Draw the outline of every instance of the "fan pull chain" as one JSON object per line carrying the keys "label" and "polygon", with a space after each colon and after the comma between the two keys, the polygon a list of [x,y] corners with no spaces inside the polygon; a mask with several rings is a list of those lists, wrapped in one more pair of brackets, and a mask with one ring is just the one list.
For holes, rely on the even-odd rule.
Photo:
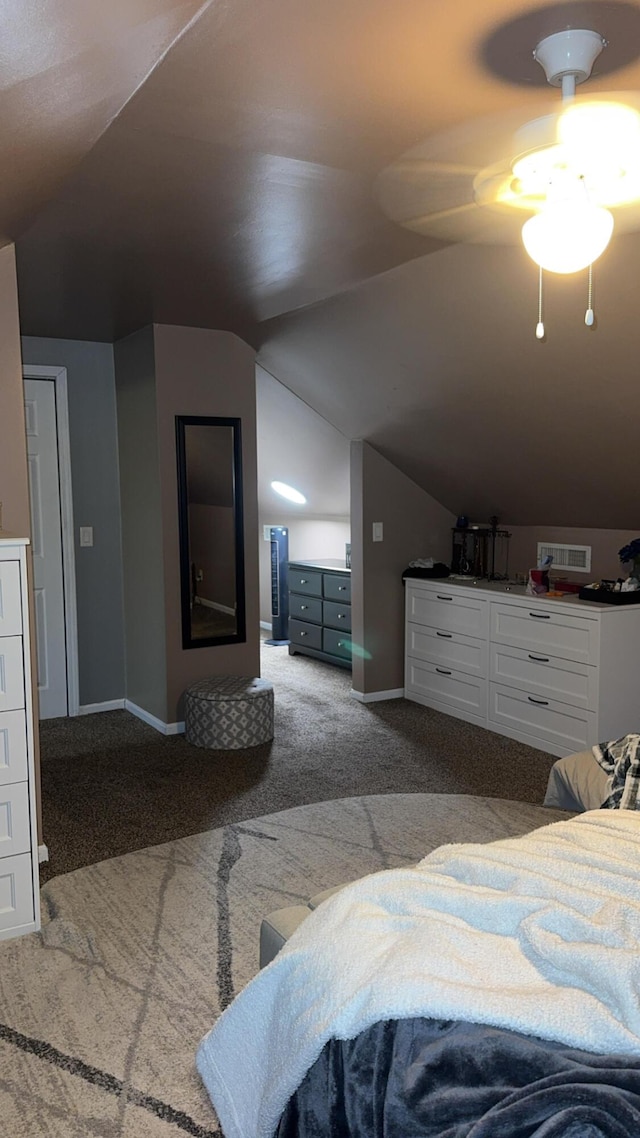
{"label": "fan pull chain", "polygon": [[594,323],[594,313],[592,304],[593,294],[593,265],[589,264],[588,281],[588,304],[585,316],[585,325],[588,327],[593,327]]}
{"label": "fan pull chain", "polygon": [[545,335],[545,330],[543,320],[543,289],[542,266],[539,266],[538,306],[538,321],[535,333],[537,339],[542,340]]}

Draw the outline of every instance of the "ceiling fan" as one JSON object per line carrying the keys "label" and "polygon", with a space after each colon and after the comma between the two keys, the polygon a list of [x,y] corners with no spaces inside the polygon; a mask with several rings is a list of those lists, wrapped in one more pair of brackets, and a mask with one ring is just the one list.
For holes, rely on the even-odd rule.
{"label": "ceiling fan", "polygon": [[[522,243],[541,270],[570,274],[591,266],[606,248],[615,227],[617,233],[640,229],[640,93],[599,94],[594,98],[576,97],[576,86],[589,79],[595,59],[608,44],[598,32],[588,29],[568,29],[543,38],[534,49],[534,59],[543,67],[548,83],[561,89],[561,101],[551,114],[547,102],[541,115],[523,123],[522,110],[473,121],[430,137],[383,170],[377,180],[377,196],[384,211],[397,223],[423,234],[446,240],[488,244]],[[594,323],[590,299],[585,323]],[[537,335],[544,336],[540,313]]]}

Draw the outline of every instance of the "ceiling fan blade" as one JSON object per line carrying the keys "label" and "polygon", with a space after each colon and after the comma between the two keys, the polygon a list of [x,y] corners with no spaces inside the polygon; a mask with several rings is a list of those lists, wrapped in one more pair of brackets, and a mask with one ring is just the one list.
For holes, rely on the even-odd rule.
{"label": "ceiling fan blade", "polygon": [[[433,135],[408,151],[381,172],[376,181],[376,196],[384,212],[395,222],[422,234],[446,240],[479,243],[511,244],[520,242],[522,223],[547,197],[521,197],[511,168],[516,159],[542,146],[553,145],[557,138],[557,128],[564,106],[555,91],[550,91],[546,100],[501,114],[470,121]],[[596,92],[591,98],[581,93],[572,104],[619,103],[640,110],[640,92]],[[629,232],[640,228],[640,204],[633,202],[612,208],[617,232]]]}

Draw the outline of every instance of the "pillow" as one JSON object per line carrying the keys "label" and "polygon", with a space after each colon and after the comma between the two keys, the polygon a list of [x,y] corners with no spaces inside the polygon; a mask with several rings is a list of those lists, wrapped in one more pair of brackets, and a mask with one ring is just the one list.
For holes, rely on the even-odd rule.
{"label": "pillow", "polygon": [[555,761],[550,771],[544,805],[552,808],[580,812],[600,808],[609,794],[609,781],[607,773],[597,762],[591,750],[587,750]]}

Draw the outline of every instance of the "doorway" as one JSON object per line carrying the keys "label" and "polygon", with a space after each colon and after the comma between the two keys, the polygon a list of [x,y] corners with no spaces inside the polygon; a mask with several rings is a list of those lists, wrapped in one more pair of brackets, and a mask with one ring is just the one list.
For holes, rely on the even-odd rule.
{"label": "doorway", "polygon": [[66,368],[30,366],[23,368],[28,471],[30,499],[37,655],[37,680],[40,720],[77,715],[79,706],[74,554]]}

